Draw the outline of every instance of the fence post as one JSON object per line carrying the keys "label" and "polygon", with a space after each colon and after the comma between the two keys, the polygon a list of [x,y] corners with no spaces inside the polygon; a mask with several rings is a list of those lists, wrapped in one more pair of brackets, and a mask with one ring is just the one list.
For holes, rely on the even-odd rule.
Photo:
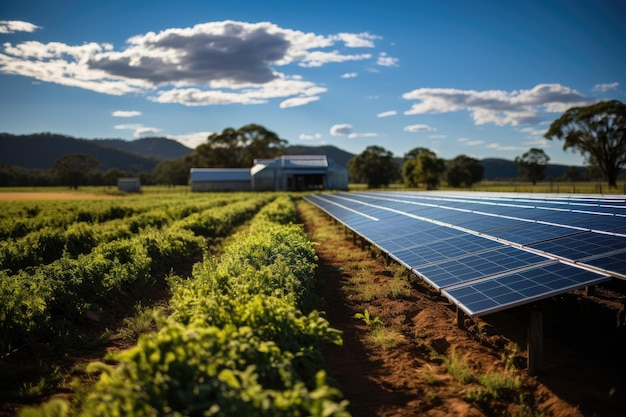
{"label": "fence post", "polygon": [[528,356],[527,360],[528,372],[531,376],[539,375],[543,369],[543,321],[542,312],[535,307],[532,308],[530,315],[530,320],[527,337],[527,344]]}

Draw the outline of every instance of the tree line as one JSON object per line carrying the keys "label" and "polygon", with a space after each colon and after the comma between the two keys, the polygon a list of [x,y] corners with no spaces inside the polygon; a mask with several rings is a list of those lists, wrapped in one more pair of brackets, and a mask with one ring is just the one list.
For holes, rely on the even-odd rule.
{"label": "tree line", "polygon": [[[259,124],[250,124],[237,129],[229,128],[209,136],[206,141],[187,156],[160,162],[152,172],[129,173],[117,169],[99,170],[99,161],[89,154],[68,154],[58,159],[50,170],[30,170],[13,166],[0,162],[0,186],[64,185],[75,188],[81,185],[115,185],[119,177],[135,176],[140,178],[143,184],[187,185],[191,167],[234,168],[249,168],[255,158],[272,158],[282,154],[287,142],[272,131]],[[564,140],[563,149],[578,152],[585,158],[586,165],[605,179],[610,187],[616,187],[619,174],[626,163],[626,104],[616,100],[597,102],[589,106],[570,108],[551,124],[544,137],[549,140]],[[437,188],[443,180],[451,187],[469,187],[482,180],[484,169],[478,160],[466,155],[460,155],[449,161],[437,157],[436,153],[426,148],[416,147],[405,154],[400,167],[391,152],[379,146],[370,146],[347,162],[352,183],[364,183],[371,188],[385,187],[394,182],[402,182],[409,187],[423,186],[429,189]],[[543,179],[545,169],[550,159],[541,148],[532,148],[515,159],[521,177],[535,183]],[[567,180],[579,180],[578,169],[571,167],[566,173]]]}
{"label": "tree line", "polygon": [[[608,183],[609,187],[616,187],[619,174],[626,163],[626,105],[616,100],[595,103],[589,106],[571,108],[551,124],[544,137],[549,140],[564,140],[563,150],[577,151],[583,156],[592,174],[600,174]],[[348,162],[348,167],[352,181],[367,184],[368,188],[384,187],[400,180],[407,187],[425,186],[428,190],[437,188],[442,181],[446,181],[448,186],[468,188],[482,180],[484,170],[479,160],[465,155],[460,155],[447,162],[428,149],[420,147],[413,149],[404,155],[403,162],[399,170],[396,164],[392,153],[379,146],[371,146]],[[533,148],[514,159],[521,178],[531,181],[533,185],[544,178],[544,174],[550,158],[542,149]],[[563,179],[572,180],[581,179],[577,167],[570,167],[565,173]]]}

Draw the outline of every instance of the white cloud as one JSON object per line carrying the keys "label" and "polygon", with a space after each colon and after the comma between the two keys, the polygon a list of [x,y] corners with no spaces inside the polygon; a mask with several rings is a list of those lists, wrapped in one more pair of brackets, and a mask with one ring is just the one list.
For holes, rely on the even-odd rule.
{"label": "white cloud", "polygon": [[333,125],[330,129],[331,136],[346,136],[351,139],[355,138],[366,137],[376,137],[379,135],[375,133],[357,133],[352,131],[353,126],[349,124],[336,124],[338,125]]}
{"label": "white cloud", "polygon": [[487,148],[492,149],[499,151],[526,151],[529,149],[526,147],[514,146],[506,145],[502,145],[498,143],[491,143],[487,145]]}
{"label": "white cloud", "polygon": [[367,33],[354,34],[352,33],[340,33],[333,38],[344,42],[346,47],[355,48],[372,48],[375,46],[373,41],[381,37]]}
{"label": "white cloud", "polygon": [[338,125],[334,125],[330,128],[330,132],[331,136],[349,136],[352,132],[352,130],[353,126],[349,124],[336,124]]}
{"label": "white cloud", "polygon": [[397,113],[397,111],[393,110],[392,111],[388,111],[382,112],[377,115],[377,117],[382,118],[386,117],[395,116]]}
{"label": "white cloud", "polygon": [[399,59],[397,58],[390,57],[385,53],[383,52],[379,54],[379,56],[377,61],[377,65],[387,67],[398,66],[398,63]]}
{"label": "white cloud", "polygon": [[3,43],[4,53],[0,53],[0,72],[9,74],[20,75],[33,78],[37,80],[81,88],[113,95],[121,95],[131,93],[139,93],[150,85],[141,80],[126,80],[89,67],[88,62],[90,58],[111,48],[108,44],[87,43],[80,46],[71,46],[56,42],[45,44],[34,41],[30,41],[14,46],[9,43]]}
{"label": "white cloud", "polygon": [[610,90],[614,90],[618,88],[620,84],[618,83],[620,82],[615,82],[611,83],[597,84],[593,87],[592,91],[595,92],[606,92]]}
{"label": "white cloud", "polygon": [[112,113],[113,118],[114,117],[118,117],[127,118],[141,116],[143,112],[137,111],[131,111],[117,110]]}
{"label": "white cloud", "polygon": [[349,72],[351,73],[346,73],[341,75],[341,77],[342,79],[353,78],[357,77],[359,75],[355,72]]}
{"label": "white cloud", "polygon": [[408,100],[417,100],[418,103],[413,104],[411,109],[404,113],[408,115],[432,113],[444,113],[465,110],[470,112],[476,125],[491,123],[501,126],[508,124],[515,125],[539,121],[540,111],[551,112],[562,112],[573,106],[588,104],[589,100],[576,90],[557,84],[540,84],[529,90],[518,90],[509,92],[501,90],[488,90],[482,91],[453,89],[449,88],[421,88],[405,93],[402,97]]}
{"label": "white cloud", "polygon": [[28,22],[22,21],[14,21],[0,20],[0,34],[11,34],[17,32],[33,32],[41,28],[41,27]]}
{"label": "white cloud", "polygon": [[539,129],[532,127],[525,127],[520,129],[519,130],[519,131],[526,134],[530,136],[540,136],[542,137],[547,131],[547,129]]}
{"label": "white cloud", "polygon": [[344,62],[366,60],[372,58],[371,54],[344,55],[337,51],[326,52],[322,51],[312,51],[314,52],[309,52],[299,65],[303,67],[320,67],[328,63],[340,63]]}
{"label": "white cloud", "polygon": [[162,130],[158,128],[145,126],[141,124],[120,124],[113,127],[118,130],[133,130],[133,137],[138,138],[155,134]]}
{"label": "white cloud", "polygon": [[306,134],[300,134],[299,137],[300,140],[312,140],[321,139],[322,137],[322,135],[318,133],[312,135]]}
{"label": "white cloud", "polygon": [[287,99],[280,103],[279,107],[282,108],[286,108],[302,106],[310,103],[312,102],[317,101],[321,98],[318,96],[311,96],[309,97],[296,97]]}
{"label": "white cloud", "polygon": [[175,140],[184,145],[190,148],[195,149],[197,146],[207,142],[207,138],[215,132],[203,131],[179,135],[168,135],[167,138]]}
{"label": "white cloud", "polygon": [[[378,37],[367,33],[342,33],[327,36],[283,28],[269,22],[251,23],[232,21],[200,23],[192,27],[167,29],[160,32],[150,32],[129,38],[122,49],[115,49],[111,44],[90,42],[76,47],[58,42],[44,43],[33,41],[15,44],[5,43],[0,47],[0,73],[20,75],[43,81],[82,88],[106,94],[121,95],[130,93],[149,94],[151,100],[162,103],[177,103],[189,106],[199,106],[221,104],[260,104],[276,98],[282,98],[281,107],[304,104],[319,99],[318,95],[327,89],[296,75],[287,75],[279,71],[282,66],[297,65],[304,67],[318,67],[329,64],[372,59],[372,53],[345,53],[347,48],[373,48]],[[17,30],[17,25],[3,21],[2,30]],[[30,26],[22,25],[22,30],[27,30]]]}
{"label": "white cloud", "polygon": [[347,136],[352,139],[352,138],[369,137],[376,137],[380,136],[376,133],[370,132],[363,132],[361,133],[351,133],[351,134]]}
{"label": "white cloud", "polygon": [[468,146],[473,146],[482,145],[484,142],[484,140],[476,140],[472,141],[467,141],[464,143]]}
{"label": "white cloud", "polygon": [[425,124],[417,124],[413,125],[405,126],[403,130],[406,132],[429,132],[436,131],[437,129]]}
{"label": "white cloud", "polygon": [[149,99],[161,103],[176,103],[188,106],[199,106],[233,104],[258,104],[267,103],[269,99],[293,97],[301,99],[297,102],[301,105],[319,99],[316,95],[326,92],[327,90],[310,82],[300,80],[297,76],[292,79],[281,78],[260,86],[249,86],[241,89],[231,88],[224,84],[222,89],[204,90],[200,88],[184,88],[161,91]]}

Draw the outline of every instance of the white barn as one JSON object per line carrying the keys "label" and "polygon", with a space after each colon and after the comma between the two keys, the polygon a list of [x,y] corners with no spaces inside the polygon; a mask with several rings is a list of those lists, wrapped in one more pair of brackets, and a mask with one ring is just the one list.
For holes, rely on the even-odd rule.
{"label": "white barn", "polygon": [[285,155],[275,158],[254,159],[254,167],[247,169],[225,169],[191,168],[191,191],[198,191],[251,190],[256,191],[299,191],[333,189],[338,190],[348,190],[348,173],[346,168],[329,163],[325,155]]}
{"label": "white barn", "polygon": [[250,191],[251,187],[250,169],[204,168],[191,168],[190,175],[191,191]]}
{"label": "white barn", "polygon": [[279,191],[299,191],[333,189],[348,189],[348,174],[346,169],[329,163],[325,155],[284,155],[271,159],[255,159],[255,164],[251,169],[252,189],[256,191],[264,191],[268,190]]}

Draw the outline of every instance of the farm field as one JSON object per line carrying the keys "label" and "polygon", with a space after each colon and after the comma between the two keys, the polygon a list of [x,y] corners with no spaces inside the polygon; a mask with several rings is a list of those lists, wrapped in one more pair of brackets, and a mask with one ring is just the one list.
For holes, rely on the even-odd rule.
{"label": "farm field", "polygon": [[[90,192],[82,199],[35,199],[0,201],[0,231],[3,235],[3,284],[12,280],[30,284],[29,294],[37,294],[32,277],[46,282],[47,277],[92,277],[88,287],[73,281],[72,292],[55,305],[61,286],[45,287],[38,302],[24,303],[22,309],[3,310],[0,404],[0,416],[16,415],[23,404],[42,404],[50,398],[79,398],[85,408],[107,401],[127,406],[147,400],[116,389],[138,372],[148,376],[145,391],[164,391],[163,385],[153,384],[155,375],[170,375],[169,388],[179,383],[168,367],[153,368],[142,352],[159,352],[164,361],[174,364],[176,354],[189,359],[180,361],[196,374],[192,361],[217,359],[226,340],[251,341],[252,352],[265,352],[271,366],[263,372],[257,356],[252,359],[258,371],[226,365],[213,378],[222,384],[220,402],[244,388],[256,392],[265,404],[276,404],[276,390],[283,392],[282,400],[293,407],[270,411],[258,415],[349,415],[357,416],[454,415],[618,416],[626,412],[623,307],[626,288],[618,282],[597,289],[590,295],[578,292],[544,302],[547,373],[531,378],[525,374],[525,332],[527,309],[521,308],[466,321],[467,330],[460,330],[454,323],[455,314],[448,302],[393,265],[387,265],[376,253],[354,246],[350,237],[297,195],[274,193],[191,194],[180,191],[161,190],[141,195],[115,196]],[[190,334],[205,335],[184,354],[171,343]],[[270,320],[281,320],[278,333],[261,325],[268,306],[276,313]],[[85,371],[88,366],[110,377],[107,383]],[[89,395],[71,385],[75,377],[83,387],[97,386]],[[259,269],[242,268],[242,259],[254,259]],[[304,222],[308,240],[300,233],[290,222]],[[299,351],[300,361],[285,360],[285,352]],[[106,284],[98,283],[93,269],[104,272]],[[243,314],[239,305],[256,312],[256,318]],[[3,287],[3,301],[16,289]],[[82,268],[82,260],[91,266],[97,259],[99,268]],[[293,340],[306,340],[304,351]],[[231,300],[230,293],[247,294]],[[255,327],[267,330],[251,335]],[[201,354],[211,346],[213,355]],[[105,360],[116,351],[121,356]]]}

